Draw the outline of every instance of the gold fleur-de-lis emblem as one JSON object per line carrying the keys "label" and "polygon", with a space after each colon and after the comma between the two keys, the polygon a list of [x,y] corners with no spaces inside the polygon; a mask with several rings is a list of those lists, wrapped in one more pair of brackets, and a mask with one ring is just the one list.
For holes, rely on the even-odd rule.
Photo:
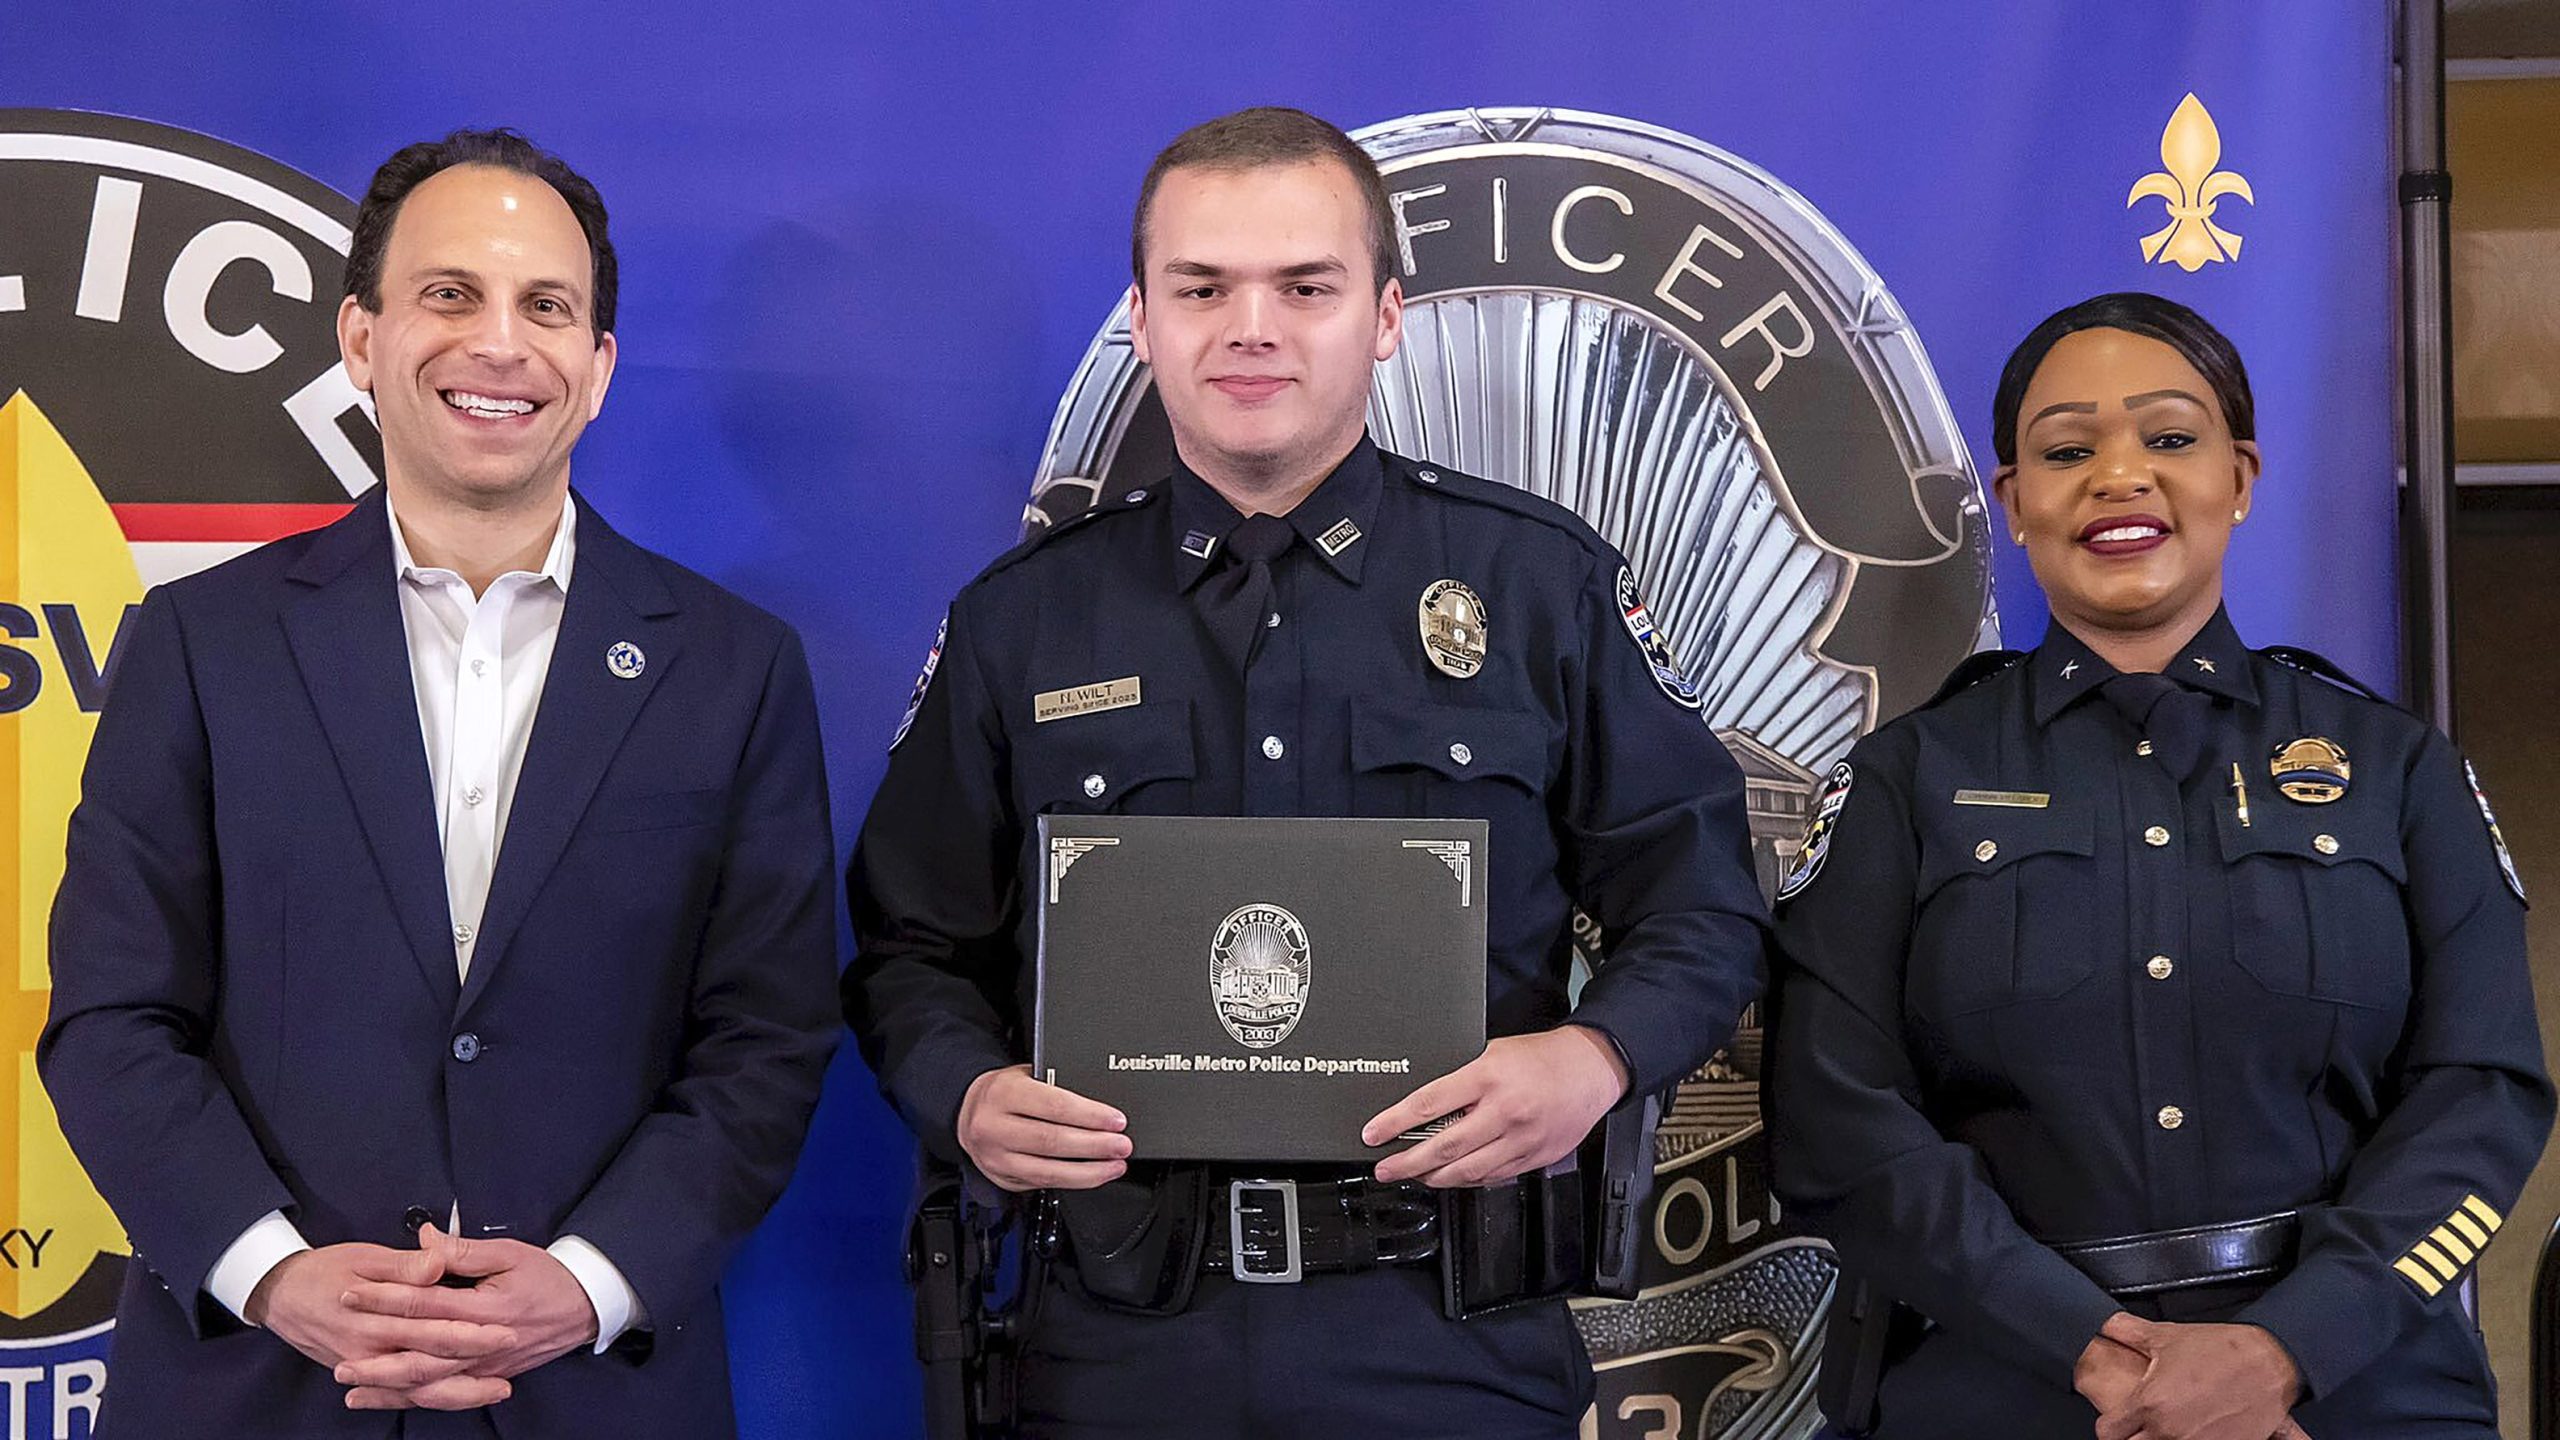
{"label": "gold fleur-de-lis emblem", "polygon": [[2164,200],[2170,224],[2141,240],[2145,262],[2177,265],[2190,273],[2216,261],[2237,260],[2243,238],[2212,221],[2218,202],[2233,195],[2254,205],[2254,196],[2245,177],[2219,168],[2221,143],[2217,125],[2196,95],[2190,92],[2175,110],[2162,135],[2160,154],[2164,169],[2145,176],[2134,185],[2126,203],[2129,208],[2147,196]]}

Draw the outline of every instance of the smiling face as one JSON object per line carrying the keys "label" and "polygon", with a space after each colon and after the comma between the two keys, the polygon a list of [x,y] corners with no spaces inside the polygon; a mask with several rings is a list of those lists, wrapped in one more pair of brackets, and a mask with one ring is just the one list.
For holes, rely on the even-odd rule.
{"label": "smiling face", "polygon": [[1401,293],[1392,280],[1381,291],[1371,273],[1368,215],[1361,192],[1344,166],[1326,160],[1241,169],[1178,168],[1163,175],[1147,216],[1145,278],[1132,297],[1132,337],[1138,357],[1150,365],[1182,458],[1208,478],[1253,482],[1320,474],[1348,453],[1363,432],[1372,366],[1393,355],[1400,335]]}
{"label": "smiling face", "polygon": [[2114,328],[2075,331],[2054,344],[2035,372],[2019,410],[2018,461],[1997,471],[1994,489],[2025,549],[2055,617],[2077,633],[2194,633],[2221,603],[2223,560],[2232,528],[2248,509],[2261,458],[2254,442],[2234,440],[2209,383],[2176,349],[2161,341]]}
{"label": "smiling face", "polygon": [[539,178],[493,166],[466,165],[439,172],[415,187],[401,204],[384,253],[378,314],[351,297],[340,306],[339,333],[346,368],[355,385],[373,395],[394,503],[441,502],[485,510],[560,504],[572,447],[602,406],[617,354],[613,338],[591,327],[593,260],[584,234],[566,202]]}

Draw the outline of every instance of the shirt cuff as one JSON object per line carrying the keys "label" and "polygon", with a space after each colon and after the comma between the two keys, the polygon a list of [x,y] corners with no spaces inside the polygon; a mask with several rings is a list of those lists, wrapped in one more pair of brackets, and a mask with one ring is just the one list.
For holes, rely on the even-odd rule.
{"label": "shirt cuff", "polygon": [[546,1250],[565,1267],[584,1290],[598,1319],[598,1334],[592,1350],[600,1356],[628,1330],[649,1326],[645,1307],[620,1270],[600,1250],[579,1236],[560,1236]]}
{"label": "shirt cuff", "polygon": [[204,1291],[247,1324],[246,1306],[259,1283],[284,1259],[311,1248],[296,1226],[279,1210],[271,1210],[248,1227],[220,1256],[203,1282]]}

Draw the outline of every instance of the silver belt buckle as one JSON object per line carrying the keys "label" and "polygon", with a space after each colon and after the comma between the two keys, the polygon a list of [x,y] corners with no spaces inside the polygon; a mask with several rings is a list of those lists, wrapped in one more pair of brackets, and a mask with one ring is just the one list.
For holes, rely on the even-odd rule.
{"label": "silver belt buckle", "polygon": [[[1303,1272],[1297,1186],[1290,1180],[1235,1179],[1229,1185],[1230,1270],[1238,1282],[1272,1284],[1300,1282]],[[1272,1197],[1277,1197],[1277,1217],[1281,1240],[1275,1248],[1267,1234],[1273,1217]],[[1248,1211],[1257,1222],[1254,1227],[1258,1233],[1248,1237]]]}

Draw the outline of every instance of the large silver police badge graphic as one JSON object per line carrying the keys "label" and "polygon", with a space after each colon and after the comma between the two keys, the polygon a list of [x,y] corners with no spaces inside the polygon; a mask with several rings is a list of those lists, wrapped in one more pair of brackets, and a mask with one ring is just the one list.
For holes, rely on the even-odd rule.
{"label": "large silver police badge graphic", "polygon": [[1208,972],[1211,999],[1221,1023],[1233,1039],[1250,1049],[1267,1049],[1283,1041],[1300,1022],[1312,987],[1311,947],[1306,930],[1291,912],[1277,905],[1256,902],[1236,909],[1219,925],[1211,941]]}
{"label": "large silver police badge graphic", "polygon": [[[1758,878],[1770,894],[1795,862],[1819,780],[1863,732],[1923,701],[1960,657],[1996,640],[1983,492],[1919,340],[1880,280],[1830,222],[1775,177],[1713,145],[1636,121],[1559,109],[1491,108],[1421,114],[1357,132],[1386,174],[1406,305],[1400,351],[1374,374],[1368,425],[1384,449],[1524,488],[1572,509],[1627,555],[1644,604],[1639,641],[1674,699],[1688,693],[1744,771]],[[1601,1383],[1585,1436],[1794,1440],[1818,1429],[1811,1379],[1836,1275],[1828,1249],[1789,1230],[1770,1189],[1759,1101],[1761,1032],[1755,1010],[1728,1047],[1680,1085],[1663,1112],[1640,1297],[1575,1304]],[[1171,431],[1130,341],[1126,300],[1106,320],[1062,400],[1024,520],[1032,531],[1157,481],[1172,468]],[[1577,915],[1578,970],[1607,964],[1597,923]],[[1500,576],[1471,577],[1498,608]]]}

